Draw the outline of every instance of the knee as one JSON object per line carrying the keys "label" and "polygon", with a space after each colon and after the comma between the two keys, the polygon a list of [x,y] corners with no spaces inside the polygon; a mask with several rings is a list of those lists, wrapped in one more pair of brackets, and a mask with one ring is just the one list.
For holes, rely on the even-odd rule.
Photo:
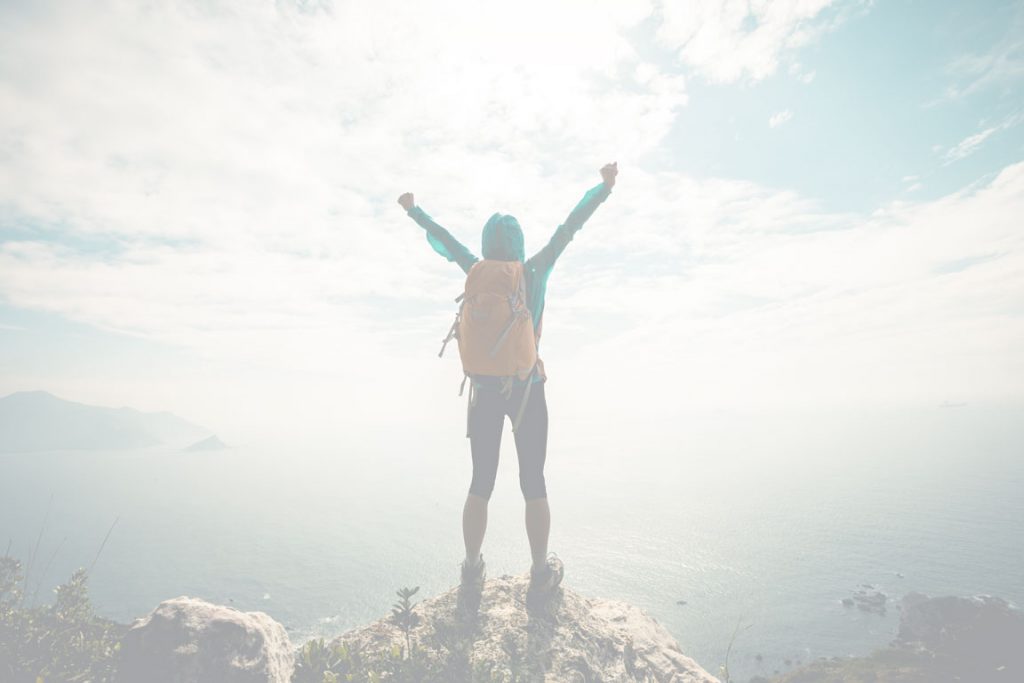
{"label": "knee", "polygon": [[547,497],[545,477],[542,471],[533,473],[522,473],[520,477],[520,487],[524,500],[528,501]]}
{"label": "knee", "polygon": [[485,489],[475,487],[471,486],[469,493],[478,497],[482,499],[486,502],[489,502],[493,489],[492,487]]}
{"label": "knee", "polygon": [[495,476],[480,476],[475,472],[469,489],[469,493],[483,499],[485,502],[489,500],[492,494],[495,483]]}

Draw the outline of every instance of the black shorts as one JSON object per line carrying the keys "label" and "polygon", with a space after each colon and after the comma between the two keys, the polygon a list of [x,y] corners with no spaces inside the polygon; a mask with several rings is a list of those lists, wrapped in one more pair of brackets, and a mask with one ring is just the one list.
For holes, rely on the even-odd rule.
{"label": "black shorts", "polygon": [[[508,396],[502,394],[499,383],[485,377],[483,381],[474,380],[472,401],[469,408],[468,421],[468,435],[470,439],[474,475],[468,492],[489,500],[494,487],[498,465],[500,444],[506,416],[514,420],[521,406],[525,384],[513,388]],[[546,487],[543,469],[546,457],[548,417],[543,380],[532,384],[520,424],[514,435],[519,467],[520,487],[525,500],[546,498]]]}

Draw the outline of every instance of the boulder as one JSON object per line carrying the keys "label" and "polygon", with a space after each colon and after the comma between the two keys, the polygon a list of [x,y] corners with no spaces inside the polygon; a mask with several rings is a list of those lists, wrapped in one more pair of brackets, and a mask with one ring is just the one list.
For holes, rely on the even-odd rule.
{"label": "boulder", "polygon": [[900,646],[924,648],[939,658],[953,661],[958,668],[973,672],[998,671],[1003,680],[1014,680],[1015,676],[1024,676],[1024,613],[997,597],[987,596],[960,597],[948,596],[931,598],[918,592],[904,596],[897,642]]}
{"label": "boulder", "polygon": [[866,681],[882,683],[1018,683],[1024,676],[1024,614],[1003,600],[990,596],[967,597],[948,596],[933,598],[917,593],[910,593],[903,598],[898,636],[890,646],[863,657],[821,659],[775,679],[775,683],[862,683]]}
{"label": "boulder", "polygon": [[[665,628],[639,608],[622,602],[583,597],[564,587],[544,601],[526,601],[528,579],[524,576],[504,576],[486,581],[483,591],[468,596],[457,588],[417,604],[412,610],[420,618],[409,635],[418,656],[432,661],[432,671],[443,671],[438,679],[448,681],[491,680],[582,683],[644,681],[663,683],[714,683],[718,681],[684,653]],[[339,635],[330,645],[371,656],[406,649],[405,636],[390,618]]]}
{"label": "boulder", "polygon": [[293,649],[283,626],[262,612],[242,612],[230,607],[215,605],[196,598],[179,597],[163,602],[147,616],[136,621],[122,640],[119,680],[123,683],[289,683],[294,667]]}

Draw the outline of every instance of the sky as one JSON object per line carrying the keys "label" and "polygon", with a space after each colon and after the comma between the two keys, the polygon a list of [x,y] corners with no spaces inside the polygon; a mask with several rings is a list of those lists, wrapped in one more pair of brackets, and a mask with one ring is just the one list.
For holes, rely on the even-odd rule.
{"label": "sky", "polygon": [[0,11],[0,393],[41,389],[80,402],[176,412],[238,443],[273,438],[356,439],[381,431],[460,430],[465,417],[457,353],[436,358],[464,279],[460,270],[435,254],[395,199],[410,190],[423,208],[477,253],[482,225],[495,210],[518,216],[530,253],[538,250],[611,160],[620,166],[618,185],[561,257],[550,280],[542,344],[552,415],[592,435],[611,424],[660,437],[689,415],[1001,403],[1024,396],[1024,2],[919,0],[795,0],[432,2],[133,2],[5,2]]}

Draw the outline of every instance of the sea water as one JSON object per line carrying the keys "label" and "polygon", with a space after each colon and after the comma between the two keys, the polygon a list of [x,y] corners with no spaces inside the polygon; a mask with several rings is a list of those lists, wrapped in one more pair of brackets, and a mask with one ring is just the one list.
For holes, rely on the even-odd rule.
{"label": "sea water", "polygon": [[[995,594],[1020,605],[1024,600],[1024,411],[1019,406],[966,406],[778,415],[725,413],[680,419],[678,426],[553,424],[546,471],[553,522],[550,547],[566,562],[566,585],[584,595],[634,603],[667,627],[687,653],[715,675],[727,658],[734,681],[785,670],[818,657],[865,654],[893,639],[898,623],[898,597],[912,590],[938,595]],[[127,623],[171,596],[190,595],[247,610],[264,610],[287,627],[294,642],[335,634],[385,616],[399,587],[420,586],[419,598],[434,595],[455,585],[461,556],[461,509],[470,475],[467,441],[454,428],[450,434],[359,431],[359,439],[339,437],[337,446],[253,443],[217,452],[187,453],[164,450],[11,454],[0,456],[0,544],[25,562],[32,558],[28,592],[40,603],[78,566],[93,566],[90,594],[99,613]],[[529,562],[513,445],[506,434],[484,550],[490,576],[526,572]],[[864,612],[841,603],[866,584],[890,597],[886,614]]]}

